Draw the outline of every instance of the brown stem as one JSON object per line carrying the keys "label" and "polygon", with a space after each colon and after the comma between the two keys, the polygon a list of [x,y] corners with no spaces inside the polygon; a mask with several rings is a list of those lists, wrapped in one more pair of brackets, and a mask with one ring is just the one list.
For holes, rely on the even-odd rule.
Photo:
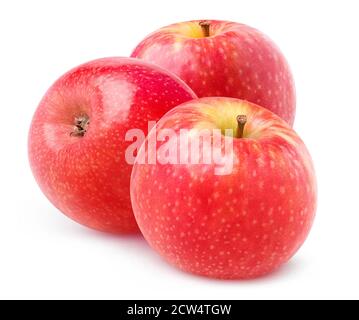
{"label": "brown stem", "polygon": [[70,136],[83,137],[87,131],[90,123],[89,117],[86,115],[82,115],[80,116],[75,118],[74,126],[74,130],[70,133]]}
{"label": "brown stem", "polygon": [[208,21],[202,21],[200,22],[199,23],[200,27],[201,26],[204,37],[209,37],[210,35],[210,22]]}
{"label": "brown stem", "polygon": [[238,115],[236,119],[237,119],[237,125],[238,123],[237,132],[237,138],[243,138],[244,128],[247,121],[247,116],[245,115]]}

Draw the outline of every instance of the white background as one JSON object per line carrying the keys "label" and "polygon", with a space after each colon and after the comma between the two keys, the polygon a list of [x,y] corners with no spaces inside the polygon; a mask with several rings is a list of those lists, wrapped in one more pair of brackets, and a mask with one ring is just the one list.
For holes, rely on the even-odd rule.
{"label": "white background", "polygon": [[[167,1],[117,1],[35,1],[13,1],[0,2],[0,250],[0,298],[108,298],[131,299],[184,298],[243,299],[259,298],[359,298],[359,204],[359,101],[358,97],[359,87],[359,36],[358,1],[238,1]],[[65,71],[83,62],[104,56],[129,55],[137,43],[148,33],[170,23],[186,20],[206,18],[230,20],[247,23],[265,32],[279,45],[291,64],[297,85],[298,105],[295,128],[307,144],[316,165],[319,188],[319,206],[315,223],[309,238],[295,258],[275,274],[253,281],[214,281],[185,274],[167,265],[150,249],[140,236],[121,237],[106,235],[86,229],[69,220],[55,209],[40,192],[29,169],[27,157],[27,134],[32,115],[46,89]]]}

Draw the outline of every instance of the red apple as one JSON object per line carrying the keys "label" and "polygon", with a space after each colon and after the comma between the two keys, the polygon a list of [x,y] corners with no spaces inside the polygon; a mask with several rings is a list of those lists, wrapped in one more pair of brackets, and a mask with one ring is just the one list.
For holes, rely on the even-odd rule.
{"label": "red apple", "polygon": [[244,99],[267,108],[275,113],[292,125],[295,117],[295,89],[291,73],[284,57],[276,45],[267,37],[257,30],[242,24],[231,22],[211,20],[205,21],[192,21],[174,24],[163,28],[151,34],[139,44],[132,54],[132,57],[137,57],[156,64],[175,73],[189,85],[199,97],[221,96]]}
{"label": "red apple", "polygon": [[170,73],[140,60],[124,58],[104,58],[84,64],[70,71],[56,81],[43,98],[34,116],[29,135],[29,158],[33,173],[42,191],[53,204],[66,215],[79,223],[98,230],[117,233],[125,233],[138,231],[130,203],[130,176],[132,165],[126,162],[125,151],[130,142],[125,141],[126,131],[133,128],[140,128],[146,133],[148,120],[157,120],[170,109],[183,102],[190,100],[195,96],[186,84]]}
{"label": "red apple", "polygon": [[[221,141],[215,145],[213,135],[209,141],[210,145],[201,142],[199,149],[203,157],[219,148],[223,153],[225,141],[233,143],[231,152],[224,153],[222,165],[232,170],[218,174],[216,162],[179,162],[182,153],[177,153],[177,162],[166,163],[160,150],[167,143],[156,137],[157,163],[152,165],[140,160],[148,156],[147,142],[142,145],[132,171],[131,184],[131,198],[135,217],[144,236],[152,247],[170,263],[186,271],[203,276],[226,279],[241,279],[257,277],[271,272],[290,259],[303,243],[311,227],[316,209],[316,180],[311,158],[303,142],[287,123],[270,111],[249,102],[231,98],[203,98],[185,103],[168,112],[149,133],[146,141],[151,141],[164,130],[173,129],[180,143],[175,145],[182,151],[181,130],[188,129],[188,146],[192,145],[197,134],[203,129],[216,129],[227,135],[220,135]],[[227,134],[225,129],[231,133],[234,129],[234,138]]]}

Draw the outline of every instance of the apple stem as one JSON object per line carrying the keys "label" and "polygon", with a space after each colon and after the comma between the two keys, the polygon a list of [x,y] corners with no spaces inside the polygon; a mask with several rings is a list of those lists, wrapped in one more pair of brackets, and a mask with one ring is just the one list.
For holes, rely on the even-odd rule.
{"label": "apple stem", "polygon": [[199,22],[200,27],[201,26],[203,33],[204,37],[209,37],[210,35],[210,22],[208,21],[203,21]]}
{"label": "apple stem", "polygon": [[75,118],[74,127],[74,132],[73,130],[70,134],[70,136],[83,137],[87,131],[90,123],[89,118],[87,115],[82,115],[80,116]]}
{"label": "apple stem", "polygon": [[238,115],[236,119],[237,121],[238,126],[237,129],[237,138],[243,138],[244,128],[247,121],[247,116],[245,115]]}

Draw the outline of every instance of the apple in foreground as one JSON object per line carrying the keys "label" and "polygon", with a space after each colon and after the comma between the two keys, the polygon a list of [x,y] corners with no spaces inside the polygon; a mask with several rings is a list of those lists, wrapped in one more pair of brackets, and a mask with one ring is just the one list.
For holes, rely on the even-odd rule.
{"label": "apple in foreground", "polygon": [[86,226],[102,231],[117,233],[126,233],[138,231],[130,203],[130,177],[132,166],[125,160],[125,150],[130,142],[125,141],[126,130],[137,128],[147,133],[147,120],[157,120],[176,105],[192,99],[195,95],[189,87],[175,76],[157,67],[136,59],[122,58],[104,58],[84,64],[70,71],[56,81],[43,98],[33,118],[28,140],[30,164],[34,175],[42,191],[55,206],[70,218]]}
{"label": "apple in foreground", "polygon": [[316,180],[311,158],[303,142],[284,120],[266,109],[251,103],[237,99],[212,97],[194,100],[183,104],[169,111],[157,124],[156,129],[150,131],[147,140],[153,139],[153,135],[168,129],[174,130],[177,136],[181,137],[180,130],[189,129],[189,146],[196,135],[193,131],[217,129],[224,133],[230,129],[231,135],[221,135],[222,143],[208,147],[204,142],[200,144],[202,157],[218,148],[222,148],[226,139],[232,142],[232,157],[224,158],[232,172],[225,174],[217,174],[214,163],[199,161],[196,165],[190,162],[166,163],[161,157],[165,154],[158,151],[164,144],[157,138],[157,164],[140,163],[137,159],[144,159],[148,151],[145,142],[139,151],[131,176],[131,197],[134,213],[139,226],[145,238],[153,248],[169,262],[183,270],[199,275],[224,279],[244,279],[262,276],[274,270],[290,259],[303,243],[310,230],[316,210]]}
{"label": "apple in foreground", "polygon": [[288,65],[283,55],[275,44],[266,36],[257,30],[246,25],[232,22],[211,20],[193,21],[178,23],[162,28],[151,34],[141,42],[133,52],[132,57],[140,58],[158,65],[175,73],[189,85],[199,97],[221,96],[244,99],[267,108],[281,117],[291,125],[294,121],[296,100],[294,82]]}

